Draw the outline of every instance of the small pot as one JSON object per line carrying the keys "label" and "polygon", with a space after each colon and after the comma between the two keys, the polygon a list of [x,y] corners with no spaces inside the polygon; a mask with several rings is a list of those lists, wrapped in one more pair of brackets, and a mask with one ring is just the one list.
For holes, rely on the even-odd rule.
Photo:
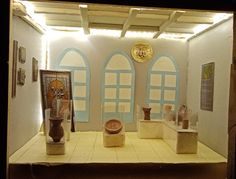
{"label": "small pot", "polygon": [[182,129],[188,129],[189,125],[189,120],[183,120],[182,123]]}

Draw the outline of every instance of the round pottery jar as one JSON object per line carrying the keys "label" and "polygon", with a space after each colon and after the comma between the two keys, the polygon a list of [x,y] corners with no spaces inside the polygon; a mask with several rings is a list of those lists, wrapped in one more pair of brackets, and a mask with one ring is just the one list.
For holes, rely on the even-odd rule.
{"label": "round pottery jar", "polygon": [[104,126],[107,133],[108,132],[110,134],[116,134],[118,133],[122,130],[122,126],[123,127],[121,122],[117,119],[111,119],[107,121]]}
{"label": "round pottery jar", "polygon": [[52,137],[53,141],[56,142],[60,142],[61,139],[64,135],[64,131],[62,126],[61,125],[62,120],[63,122],[63,118],[57,117],[52,118],[48,119],[50,120],[50,125],[49,136]]}

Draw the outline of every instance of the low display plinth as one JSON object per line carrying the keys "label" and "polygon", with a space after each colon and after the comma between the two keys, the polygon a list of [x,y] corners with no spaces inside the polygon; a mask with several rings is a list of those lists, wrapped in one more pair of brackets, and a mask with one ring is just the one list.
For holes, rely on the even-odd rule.
{"label": "low display plinth", "polygon": [[106,131],[104,129],[103,134],[103,143],[104,147],[120,147],[124,145],[125,143],[125,133],[123,128],[119,133],[115,134],[110,134]]}
{"label": "low display plinth", "polygon": [[158,138],[162,138],[163,135],[162,122],[161,120],[139,120],[138,125],[137,123],[138,129],[138,137],[142,139],[149,139]]}
{"label": "low display plinth", "polygon": [[198,139],[197,132],[189,132],[191,133],[187,132],[188,133],[179,131],[178,133],[177,140],[176,153],[179,154],[196,154],[197,152],[197,143]]}
{"label": "low display plinth", "polygon": [[46,151],[48,155],[64,155],[65,153],[65,142],[47,142],[46,145]]}
{"label": "low display plinth", "polygon": [[163,140],[178,154],[193,154],[197,153],[197,149],[198,135],[197,131],[192,129],[182,129],[170,122],[163,121]]}
{"label": "low display plinth", "polygon": [[193,154],[197,153],[198,133],[196,130],[190,129],[183,129],[179,127],[181,126],[176,126],[174,123],[163,120],[139,120],[138,123],[138,137],[140,138],[151,139],[155,138],[158,139],[162,139],[178,154]]}

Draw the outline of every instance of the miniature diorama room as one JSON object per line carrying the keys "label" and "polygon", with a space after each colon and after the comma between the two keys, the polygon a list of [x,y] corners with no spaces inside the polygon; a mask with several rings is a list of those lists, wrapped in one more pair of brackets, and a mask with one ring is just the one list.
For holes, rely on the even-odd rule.
{"label": "miniature diorama room", "polygon": [[230,69],[232,58],[233,24],[233,13],[227,12],[141,7],[44,1],[25,1],[15,0],[13,4],[12,29],[12,60],[9,67],[11,79],[9,83],[11,87],[9,115],[9,164],[40,163],[188,163],[220,163],[225,166],[227,162],[227,154],[228,136],[227,131],[230,76]]}

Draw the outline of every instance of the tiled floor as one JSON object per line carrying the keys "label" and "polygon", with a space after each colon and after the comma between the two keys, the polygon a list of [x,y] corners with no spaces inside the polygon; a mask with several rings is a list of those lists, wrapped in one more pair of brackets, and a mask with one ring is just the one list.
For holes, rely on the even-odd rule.
{"label": "tiled floor", "polygon": [[117,147],[107,148],[103,147],[103,137],[102,132],[76,132],[71,134],[70,141],[66,143],[66,155],[47,155],[46,152],[45,137],[40,133],[33,138],[26,144],[12,155],[10,158],[10,163],[34,163],[38,162],[61,163],[96,163],[94,162],[103,163],[127,163],[125,162],[134,163],[146,162],[161,163],[208,163],[227,162],[227,159],[218,154],[206,146],[201,143],[198,143],[198,154],[176,154],[163,140],[159,139],[139,139],[136,132],[126,132],[125,146],[121,147]]}

